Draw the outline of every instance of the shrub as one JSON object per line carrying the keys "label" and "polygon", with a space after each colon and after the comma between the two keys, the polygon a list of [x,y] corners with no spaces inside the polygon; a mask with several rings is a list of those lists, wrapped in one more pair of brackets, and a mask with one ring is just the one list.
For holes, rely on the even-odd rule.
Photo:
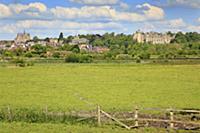
{"label": "shrub", "polygon": [[26,62],[22,59],[18,58],[16,59],[14,59],[14,64],[15,62],[16,66],[25,67],[26,66]]}
{"label": "shrub", "polygon": [[25,57],[26,57],[30,58],[34,56],[33,55],[31,52],[27,52],[25,55]]}
{"label": "shrub", "polygon": [[27,65],[28,66],[34,66],[34,62],[30,61],[32,62],[28,62]]}
{"label": "shrub", "polygon": [[65,62],[72,63],[91,63],[92,61],[92,57],[89,55],[75,54],[71,54],[69,55],[65,58]]}
{"label": "shrub", "polygon": [[78,63],[79,61],[78,56],[75,54],[71,54],[69,55],[65,58],[65,62],[74,63]]}
{"label": "shrub", "polygon": [[116,59],[119,60],[129,60],[133,58],[129,55],[127,54],[126,54],[120,54],[116,56]]}
{"label": "shrub", "polygon": [[41,44],[37,44],[31,47],[31,49],[32,49],[34,54],[38,54],[39,55],[43,54],[47,52],[47,47],[45,46],[39,45]]}
{"label": "shrub", "polygon": [[136,59],[136,63],[141,63],[141,60],[138,56]]}
{"label": "shrub", "polygon": [[150,59],[150,54],[145,52],[143,52],[139,54],[138,57],[140,57],[140,59]]}
{"label": "shrub", "polygon": [[10,51],[5,51],[3,54],[4,56],[9,57],[13,57],[13,53]]}
{"label": "shrub", "polygon": [[92,61],[92,57],[89,55],[79,55],[79,63],[91,63]]}
{"label": "shrub", "polygon": [[55,54],[54,52],[52,56],[55,58],[60,58],[60,56],[61,56],[59,52],[55,52]]}
{"label": "shrub", "polygon": [[14,64],[15,62],[15,65],[20,67],[33,66],[34,64],[35,63],[30,61],[28,62],[27,62],[24,60],[20,58],[16,58],[18,59],[14,59],[13,62]]}

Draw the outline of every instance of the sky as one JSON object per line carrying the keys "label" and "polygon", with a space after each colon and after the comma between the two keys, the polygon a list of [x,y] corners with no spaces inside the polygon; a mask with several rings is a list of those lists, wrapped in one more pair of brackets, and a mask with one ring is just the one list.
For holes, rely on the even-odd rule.
{"label": "sky", "polygon": [[152,31],[159,32],[165,32],[169,31],[176,32],[180,31],[185,32],[200,32],[200,0],[0,0],[0,40],[11,40],[15,38],[16,34],[25,31],[31,34],[32,37],[37,36],[41,38],[50,37],[58,37],[60,32],[63,32],[65,36],[83,34],[102,34],[109,32],[132,34],[138,30],[146,32]]}

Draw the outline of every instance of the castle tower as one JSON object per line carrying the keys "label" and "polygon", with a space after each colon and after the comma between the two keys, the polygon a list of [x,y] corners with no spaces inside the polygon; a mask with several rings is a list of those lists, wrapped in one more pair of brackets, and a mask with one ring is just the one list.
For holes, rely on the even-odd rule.
{"label": "castle tower", "polygon": [[133,40],[134,40],[139,43],[144,43],[145,40],[144,35],[139,29],[135,34],[134,33]]}

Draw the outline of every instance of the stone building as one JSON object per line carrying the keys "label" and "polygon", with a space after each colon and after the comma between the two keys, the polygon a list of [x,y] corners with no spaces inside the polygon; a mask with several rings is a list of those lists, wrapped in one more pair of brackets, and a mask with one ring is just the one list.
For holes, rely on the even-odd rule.
{"label": "stone building", "polygon": [[74,38],[70,44],[71,45],[89,45],[89,40],[88,40],[85,38],[79,38],[78,36]]}
{"label": "stone building", "polygon": [[134,34],[133,38],[136,42],[141,43],[145,43],[160,44],[169,44],[172,40],[173,39],[175,38],[171,36],[165,33],[165,34],[154,32],[148,32],[146,33],[138,31]]}
{"label": "stone building", "polygon": [[14,41],[15,41],[16,44],[25,43],[30,40],[31,40],[31,37],[29,33],[26,33],[24,30],[24,33],[18,33],[17,36]]}

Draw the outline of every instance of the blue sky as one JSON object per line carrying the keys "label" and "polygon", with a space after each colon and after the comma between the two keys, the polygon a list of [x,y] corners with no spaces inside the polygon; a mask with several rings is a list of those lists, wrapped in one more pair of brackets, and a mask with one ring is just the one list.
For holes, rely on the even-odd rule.
{"label": "blue sky", "polygon": [[106,32],[111,32],[131,34],[139,29],[146,32],[151,31],[163,32],[170,31],[176,32],[180,31],[187,32],[200,32],[200,0],[0,0],[0,40],[10,39],[14,39],[17,33],[25,30],[33,36],[38,36],[42,38],[49,37],[57,37],[61,31],[65,36],[72,35],[93,33],[96,34],[103,34]]}

